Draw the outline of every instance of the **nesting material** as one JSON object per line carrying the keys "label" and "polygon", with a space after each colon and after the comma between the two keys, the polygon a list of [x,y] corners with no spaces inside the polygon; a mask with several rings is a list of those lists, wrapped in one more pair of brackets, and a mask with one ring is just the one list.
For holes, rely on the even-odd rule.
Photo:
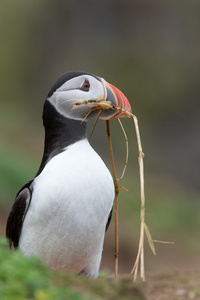
{"label": "nesting material", "polygon": [[[82,100],[84,101],[78,100],[74,105],[74,109],[86,105],[91,109],[89,113],[85,116],[84,121],[92,111],[98,110],[100,111],[93,127],[91,135],[93,133],[95,126],[103,111],[107,110],[112,109],[116,110],[116,112],[125,114],[134,121],[135,130],[136,132],[137,142],[139,154],[138,161],[139,165],[140,185],[141,210],[140,215],[140,219],[141,223],[140,228],[140,235],[139,242],[138,251],[134,266],[131,271],[134,282],[137,278],[139,268],[140,270],[140,276],[143,281],[145,281],[144,251],[144,237],[146,233],[146,235],[149,245],[154,255],[156,254],[154,244],[148,227],[145,222],[145,203],[144,180],[144,164],[143,160],[144,158],[144,154],[142,148],[138,122],[137,117],[131,113],[119,107],[113,105],[110,101],[106,101],[102,99],[95,99],[90,101]],[[126,160],[124,168],[121,177],[118,179],[116,177],[114,158],[112,148],[110,129],[109,120],[106,120],[107,128],[107,132],[112,166],[113,176],[115,187],[115,209],[114,213],[115,217],[115,277],[119,276],[118,275],[118,265],[119,247],[118,224],[118,200],[119,188],[118,181],[122,179],[124,175],[128,161],[128,140],[124,129],[120,120],[118,119],[126,140]]]}

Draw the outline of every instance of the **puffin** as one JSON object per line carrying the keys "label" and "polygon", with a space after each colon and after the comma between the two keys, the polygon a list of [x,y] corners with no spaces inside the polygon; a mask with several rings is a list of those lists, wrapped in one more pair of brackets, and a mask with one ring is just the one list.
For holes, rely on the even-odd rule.
{"label": "puffin", "polygon": [[[43,114],[43,123],[45,131],[44,152],[39,169],[35,177],[23,186],[18,192],[8,217],[6,228],[6,236],[9,242],[10,248],[19,248],[25,256],[38,256],[53,270],[67,270],[90,277],[98,277],[102,255],[104,239],[111,217],[115,192],[113,180],[110,172],[101,158],[91,146],[87,138],[87,120],[98,117],[103,120],[126,117],[123,111],[118,112],[113,108],[116,106],[131,112],[131,106],[124,94],[117,88],[106,81],[102,78],[83,71],[69,71],[59,77],[50,90],[44,103]],[[111,103],[114,107],[107,110],[91,109],[91,103],[99,100]],[[77,101],[86,105],[78,105],[74,108]]]}

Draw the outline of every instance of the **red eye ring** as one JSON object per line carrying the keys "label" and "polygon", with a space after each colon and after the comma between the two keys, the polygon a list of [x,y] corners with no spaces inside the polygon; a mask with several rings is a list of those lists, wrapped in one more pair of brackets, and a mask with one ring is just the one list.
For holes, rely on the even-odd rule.
{"label": "red eye ring", "polygon": [[88,80],[85,80],[80,89],[85,91],[89,91],[90,87],[90,84]]}

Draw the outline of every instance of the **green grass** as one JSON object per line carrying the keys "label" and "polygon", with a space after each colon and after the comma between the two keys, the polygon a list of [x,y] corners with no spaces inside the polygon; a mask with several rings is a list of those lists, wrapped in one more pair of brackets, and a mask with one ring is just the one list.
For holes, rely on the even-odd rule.
{"label": "green grass", "polygon": [[58,272],[49,270],[47,266],[42,263],[39,258],[33,257],[28,258],[23,256],[20,251],[11,251],[7,248],[5,240],[0,239],[0,300],[29,300],[33,299],[38,300],[64,300],[68,299],[73,300],[113,300],[117,299],[126,300],[132,299],[136,300],[153,299],[178,299],[177,292],[183,290],[185,295],[184,300],[188,295],[188,299],[199,299],[200,292],[199,287],[199,274],[188,272],[165,272],[148,276],[147,282],[143,283],[140,281],[134,284],[130,277],[121,276],[117,280],[111,277],[107,273],[102,273],[98,279],[91,279],[68,272]]}
{"label": "green grass", "polygon": [[2,240],[0,246],[1,244],[0,253],[0,298],[5,300],[9,300],[34,299],[42,300],[49,299],[69,299],[84,299],[82,300],[91,299],[95,299],[90,297],[84,297],[77,291],[64,284],[64,282],[59,283],[55,284],[53,280],[54,273],[52,272],[45,266],[42,263],[39,259],[35,257],[27,258],[22,255],[20,251],[15,251],[13,252],[5,248],[5,241]]}
{"label": "green grass", "polygon": [[130,278],[123,278],[117,281],[113,278],[107,278],[104,274],[97,280],[83,277],[67,272],[57,272],[49,270],[39,259],[40,258],[32,257],[28,258],[23,256],[19,250],[15,251],[11,251],[7,249],[5,240],[1,239],[0,244],[0,300],[19,300],[26,299],[49,300],[61,300],[70,299],[74,300],[111,299],[133,299],[137,300],[144,299],[143,295],[138,287],[135,286]]}

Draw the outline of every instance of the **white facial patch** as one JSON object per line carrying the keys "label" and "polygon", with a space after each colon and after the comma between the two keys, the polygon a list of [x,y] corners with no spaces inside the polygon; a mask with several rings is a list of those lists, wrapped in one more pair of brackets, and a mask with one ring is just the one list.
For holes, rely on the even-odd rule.
{"label": "white facial patch", "polygon": [[[75,119],[82,120],[89,110],[87,106],[79,108],[73,109],[74,105],[78,100],[87,100],[103,98],[105,97],[105,93],[103,85],[101,81],[90,75],[82,75],[71,79],[67,81],[55,91],[51,97],[48,100],[53,104],[57,111],[66,117]],[[89,91],[81,90],[81,88],[86,79],[89,82],[90,86]]]}

